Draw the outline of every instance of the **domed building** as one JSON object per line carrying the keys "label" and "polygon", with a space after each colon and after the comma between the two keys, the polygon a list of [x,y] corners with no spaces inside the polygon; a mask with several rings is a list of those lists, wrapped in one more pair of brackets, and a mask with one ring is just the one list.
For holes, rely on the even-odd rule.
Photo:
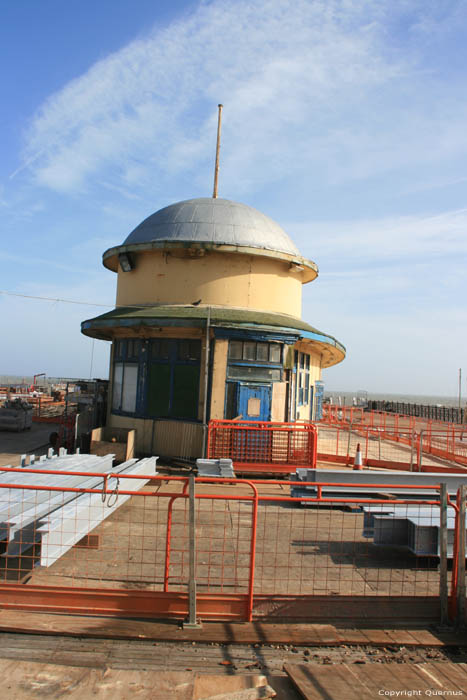
{"label": "domed building", "polygon": [[345,359],[345,348],[333,337],[316,329],[301,319],[302,285],[317,278],[317,264],[302,257],[290,237],[276,222],[250,206],[215,197],[191,199],[167,206],[148,217],[121,244],[104,252],[103,265],[117,273],[117,297],[115,310],[82,323],[82,332],[90,337],[112,341],[108,427],[136,429],[136,450],[141,454],[160,454],[164,456],[192,458],[202,456],[206,422],[213,419],[241,417],[246,420],[273,421],[305,420],[320,417],[322,394],[321,371]]}

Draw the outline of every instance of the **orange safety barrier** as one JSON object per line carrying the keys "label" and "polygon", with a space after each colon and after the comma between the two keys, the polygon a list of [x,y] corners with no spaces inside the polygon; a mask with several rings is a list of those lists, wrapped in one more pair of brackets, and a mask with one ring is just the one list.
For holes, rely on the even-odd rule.
{"label": "orange safety barrier", "polygon": [[381,428],[398,431],[427,430],[431,427],[436,431],[453,430],[451,429],[467,431],[467,425],[445,421],[432,419],[426,417],[401,414],[390,412],[371,410],[366,410],[361,407],[347,406],[340,406],[329,404],[324,404],[322,417],[320,423],[337,424],[357,426],[358,425],[377,428]]}
{"label": "orange safety barrier", "polygon": [[[392,505],[413,512],[427,507],[441,508],[440,486],[379,485],[380,489],[413,494],[389,499],[358,495],[365,484],[331,484],[346,488],[346,494],[326,496],[326,484],[313,484],[315,493],[291,497],[280,480],[196,478],[195,507],[196,558],[195,564],[198,616],[204,620],[295,619],[353,619],[360,614],[368,622],[370,615],[379,615],[387,621],[415,616],[435,622],[440,609],[441,574],[436,555],[431,566],[413,554],[391,546],[378,546],[365,535],[362,506],[380,506],[382,512]],[[65,487],[58,481],[70,472],[49,469],[5,468],[5,472],[21,472],[47,476],[47,484],[0,483],[0,508],[4,511],[2,535],[4,551],[0,558],[0,608],[22,609],[102,615],[187,618],[188,614],[188,585],[190,581],[189,502],[188,477],[119,474],[116,486],[116,475],[82,472],[83,476],[101,478],[100,488]],[[457,571],[454,567],[451,582],[451,614],[455,614]],[[26,502],[21,529],[12,515],[19,501]],[[81,528],[88,518],[88,533],[77,543],[73,538],[74,528]],[[75,496],[89,494],[89,509],[76,509]],[[141,490],[125,487],[125,479],[142,479],[147,482]],[[56,507],[52,517],[43,518],[47,503]],[[66,515],[56,515],[59,504],[66,505]],[[448,506],[457,513],[460,507],[448,499]],[[291,486],[305,487],[307,483],[290,481]],[[440,520],[434,513],[433,526]],[[12,522],[9,533],[5,522]]]}
{"label": "orange safety barrier", "polygon": [[429,425],[425,429],[417,431],[387,426],[372,427],[357,422],[352,424],[328,424],[318,423],[318,460],[352,464],[355,454],[357,442],[362,444],[363,466],[381,467],[417,471],[448,471],[463,472],[467,466],[467,431],[459,426],[446,426],[440,430],[437,426]]}
{"label": "orange safety barrier", "polygon": [[295,471],[297,467],[316,467],[317,449],[317,432],[314,425],[282,422],[265,422],[230,420],[210,420],[208,428],[207,459],[230,458],[237,473],[289,473]]}

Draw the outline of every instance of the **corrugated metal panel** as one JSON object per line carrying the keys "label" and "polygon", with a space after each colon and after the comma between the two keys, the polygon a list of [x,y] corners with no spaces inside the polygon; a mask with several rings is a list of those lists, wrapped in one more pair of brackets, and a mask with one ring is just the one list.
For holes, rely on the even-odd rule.
{"label": "corrugated metal panel", "polygon": [[202,452],[203,436],[203,426],[197,423],[167,420],[157,420],[155,426],[153,446],[153,452],[166,457],[176,457],[186,459],[193,459],[201,456]]}

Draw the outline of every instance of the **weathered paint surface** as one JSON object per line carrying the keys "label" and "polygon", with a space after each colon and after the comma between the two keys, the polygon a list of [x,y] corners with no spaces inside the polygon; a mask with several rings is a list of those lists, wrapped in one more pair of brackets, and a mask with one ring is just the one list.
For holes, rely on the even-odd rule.
{"label": "weathered paint surface", "polygon": [[228,340],[222,339],[216,339],[214,349],[211,396],[210,417],[213,419],[224,419],[224,408],[225,390],[227,366],[228,344]]}
{"label": "weathered paint surface", "polygon": [[117,305],[158,304],[190,304],[201,299],[204,305],[226,306],[286,313],[299,318],[301,313],[302,283],[300,273],[291,272],[289,264],[276,260],[244,255],[210,252],[199,258],[182,258],[162,252],[151,251],[137,256],[134,270],[128,273],[118,269]]}

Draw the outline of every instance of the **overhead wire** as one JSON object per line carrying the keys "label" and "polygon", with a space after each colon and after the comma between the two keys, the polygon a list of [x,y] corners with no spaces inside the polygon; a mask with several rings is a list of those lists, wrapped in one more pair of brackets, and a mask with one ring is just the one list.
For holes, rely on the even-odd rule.
{"label": "overhead wire", "polygon": [[145,305],[141,304],[137,305],[125,304],[104,304],[100,303],[66,299],[25,294],[4,290],[0,290],[0,294],[28,299],[39,300],[57,303],[64,303],[99,307],[110,308],[127,308],[142,309],[153,306],[155,304],[147,304]]}

